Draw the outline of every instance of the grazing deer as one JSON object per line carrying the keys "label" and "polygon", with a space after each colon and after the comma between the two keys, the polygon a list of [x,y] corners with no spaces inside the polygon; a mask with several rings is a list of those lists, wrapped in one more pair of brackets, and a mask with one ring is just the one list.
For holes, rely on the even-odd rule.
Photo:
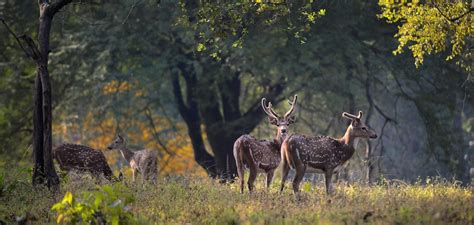
{"label": "grazing deer", "polygon": [[280,191],[283,191],[285,183],[290,167],[296,170],[296,174],[293,181],[293,189],[296,194],[299,190],[299,185],[308,167],[309,172],[317,172],[325,174],[326,194],[332,193],[332,177],[333,173],[338,172],[353,155],[359,138],[377,138],[376,133],[368,128],[362,121],[362,111],[359,111],[359,115],[357,116],[344,112],[342,116],[352,120],[346,131],[345,135],[339,139],[326,136],[308,137],[301,135],[292,135],[285,140],[282,145],[282,179]]}
{"label": "grazing deer", "polygon": [[56,160],[59,164],[61,170],[66,171],[76,170],[82,172],[89,172],[97,177],[103,175],[107,179],[111,181],[116,181],[120,180],[113,176],[112,170],[110,168],[102,151],[91,148],[87,146],[81,145],[71,144],[65,143],[53,149],[53,155]]}
{"label": "grazing deer", "polygon": [[288,128],[295,120],[294,112],[297,99],[297,95],[295,95],[293,101],[290,102],[291,108],[282,119],[273,109],[270,101],[266,106],[266,99],[262,98],[261,104],[264,111],[268,116],[269,122],[277,127],[277,133],[274,141],[258,140],[247,134],[243,135],[236,140],[234,144],[233,152],[236,162],[237,170],[240,181],[240,192],[243,193],[244,189],[244,167],[249,168],[250,172],[248,182],[248,188],[250,192],[253,190],[254,186],[253,184],[257,176],[258,171],[266,173],[266,188],[268,189],[271,183],[275,170],[280,163],[280,159],[281,155],[280,151],[281,145],[288,132]]}
{"label": "grazing deer", "polygon": [[157,152],[152,150],[148,150],[132,151],[128,149],[127,144],[125,140],[122,136],[118,135],[117,134],[117,138],[109,144],[107,148],[110,150],[118,149],[121,153],[123,157],[129,164],[132,170],[132,176],[133,182],[135,182],[137,173],[140,173],[143,181],[147,179],[151,179],[155,184],[157,177]]}

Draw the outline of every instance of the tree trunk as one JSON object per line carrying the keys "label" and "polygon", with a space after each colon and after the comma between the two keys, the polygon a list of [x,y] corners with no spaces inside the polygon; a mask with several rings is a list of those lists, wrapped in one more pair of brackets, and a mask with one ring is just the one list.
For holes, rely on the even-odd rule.
{"label": "tree trunk", "polygon": [[41,79],[39,75],[40,72],[38,68],[37,74],[38,73],[35,79],[34,105],[33,118],[33,147],[34,159],[33,176],[32,181],[35,186],[40,184],[44,184],[45,180],[46,174],[44,174],[44,167],[43,144],[43,125],[42,94],[42,90]]}
{"label": "tree trunk", "polygon": [[[259,123],[264,115],[261,110],[260,99],[253,104],[245,113],[241,113],[239,105],[240,89],[240,78],[238,72],[221,80],[198,80],[193,65],[179,62],[178,67],[181,73],[172,75],[173,92],[176,100],[179,111],[188,128],[188,133],[192,143],[196,161],[200,165],[205,169],[211,177],[218,177],[225,181],[232,181],[236,174],[236,169],[235,160],[233,154],[233,145],[236,139],[241,135],[250,133]],[[284,84],[281,82],[276,84],[267,86],[265,96],[270,99],[274,98],[282,93]],[[214,156],[211,156],[206,150],[202,137],[200,125],[204,124],[206,134]],[[179,75],[184,78],[186,90],[185,89],[186,97],[183,97],[180,83]],[[213,82],[217,82],[218,90],[212,87],[217,84]]]}
{"label": "tree trunk", "polygon": [[39,34],[38,39],[39,49],[42,56],[41,59],[42,62],[39,66],[39,75],[41,78],[43,101],[43,127],[44,131],[43,140],[43,145],[44,169],[47,180],[47,187],[59,187],[59,178],[54,168],[52,153],[52,122],[51,89],[51,85],[48,67],[49,43],[49,39],[53,15],[49,15],[44,9],[40,16]]}
{"label": "tree trunk", "polygon": [[453,170],[455,175],[456,175],[456,179],[460,180],[463,184],[469,184],[469,170],[468,163],[466,155],[468,155],[467,150],[468,146],[464,139],[464,131],[462,127],[463,101],[464,96],[460,93],[456,93],[456,105],[453,114],[454,119],[453,120],[453,149],[455,150],[454,162],[454,166]]}
{"label": "tree trunk", "polygon": [[233,147],[234,143],[238,137],[244,133],[237,132],[227,125],[220,123],[210,126],[206,131],[209,143],[215,155],[216,169],[217,173],[222,180],[227,181],[233,180],[236,176],[237,170],[233,153]]}
{"label": "tree trunk", "polygon": [[37,76],[35,82],[35,87],[33,125],[33,146],[35,162],[32,180],[33,185],[45,184],[51,189],[59,190],[59,178],[54,168],[52,152],[52,126],[51,85],[48,68],[49,42],[50,35],[53,17],[59,10],[73,0],[61,0],[51,4],[46,1],[39,0],[39,7],[40,15],[39,19],[38,40],[38,48],[34,43],[27,38],[25,38],[32,53],[31,57],[34,59],[37,65]]}
{"label": "tree trunk", "polygon": [[[189,65],[179,64],[180,71],[176,74],[172,74],[171,76],[173,92],[177,105],[178,110],[183,119],[186,123],[188,130],[188,134],[191,140],[195,161],[207,172],[210,177],[216,177],[215,161],[213,156],[210,155],[206,150],[201,133],[201,118],[199,112],[196,96],[197,80],[194,73],[194,70],[191,70]],[[183,77],[185,81],[186,91],[186,98],[187,106],[184,100],[181,89],[181,85],[179,80],[179,76]]]}
{"label": "tree trunk", "polygon": [[[372,147],[370,140],[366,140],[366,147],[365,156],[367,169],[366,174],[366,182],[370,184],[370,183],[374,181],[375,168],[374,163],[374,155]],[[374,106],[374,101],[371,92],[371,79],[369,74],[365,82],[366,93],[366,97],[369,103],[369,108],[367,113],[366,114],[366,119],[365,121],[366,125],[370,127],[370,120],[373,114]]]}

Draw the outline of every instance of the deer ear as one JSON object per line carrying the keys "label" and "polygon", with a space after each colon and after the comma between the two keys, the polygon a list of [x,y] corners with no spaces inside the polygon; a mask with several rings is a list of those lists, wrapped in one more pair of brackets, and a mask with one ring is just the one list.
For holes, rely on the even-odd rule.
{"label": "deer ear", "polygon": [[352,126],[354,127],[358,127],[360,123],[360,120],[358,119],[353,119],[351,123]]}
{"label": "deer ear", "polygon": [[290,116],[288,119],[288,123],[291,124],[295,122],[296,120],[296,116],[294,115]]}
{"label": "deer ear", "polygon": [[119,133],[117,136],[120,140],[124,140],[124,139]]}
{"label": "deer ear", "polygon": [[353,119],[353,117],[351,117],[349,113],[345,112],[343,112],[342,114],[342,118],[343,117],[350,119]]}
{"label": "deer ear", "polygon": [[363,113],[364,112],[360,111],[359,110],[358,119],[361,119],[363,115]]}
{"label": "deer ear", "polygon": [[273,125],[278,125],[278,123],[277,119],[276,119],[273,117],[268,117],[269,123]]}

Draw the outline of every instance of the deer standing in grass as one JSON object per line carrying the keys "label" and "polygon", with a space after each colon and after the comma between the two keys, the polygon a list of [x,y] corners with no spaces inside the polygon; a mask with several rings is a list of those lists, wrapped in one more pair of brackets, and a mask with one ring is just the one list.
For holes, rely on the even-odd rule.
{"label": "deer standing in grass", "polygon": [[262,172],[266,173],[266,188],[268,189],[271,183],[275,170],[280,163],[280,159],[281,155],[280,150],[282,143],[287,134],[290,125],[295,122],[295,118],[294,114],[297,97],[295,94],[293,101],[290,102],[291,108],[282,118],[273,110],[271,102],[266,105],[266,99],[262,98],[261,104],[264,111],[268,116],[269,122],[273,125],[277,126],[277,133],[274,141],[258,140],[247,134],[243,135],[236,140],[234,144],[233,152],[236,162],[237,170],[240,182],[240,192],[243,193],[244,189],[244,170],[246,166],[250,171],[248,182],[248,188],[250,192],[253,190],[254,186],[253,184],[257,176],[258,172]]}
{"label": "deer standing in grass", "polygon": [[121,136],[117,134],[117,138],[110,143],[107,148],[110,150],[118,149],[121,153],[123,157],[129,164],[132,170],[132,178],[134,183],[136,180],[137,173],[140,173],[143,181],[150,179],[155,183],[157,178],[157,152],[152,150],[147,149],[138,151],[131,151],[127,146],[126,140]]}
{"label": "deer standing in grass", "polygon": [[87,146],[81,145],[64,143],[53,149],[53,156],[59,164],[61,170],[65,171],[69,171],[73,170],[81,172],[89,172],[95,176],[96,178],[102,175],[110,181],[116,181],[120,180],[113,176],[112,171],[109,166],[104,155],[101,150],[96,150]]}
{"label": "deer standing in grass", "polygon": [[299,186],[305,172],[313,172],[324,173],[325,177],[326,190],[327,194],[332,194],[332,178],[333,174],[339,171],[353,155],[359,138],[377,138],[376,133],[368,128],[362,121],[362,111],[359,111],[359,115],[357,116],[344,112],[342,116],[351,120],[351,122],[346,131],[344,136],[338,139],[326,136],[309,137],[302,135],[293,135],[289,137],[283,142],[281,151],[282,155],[282,179],[280,192],[284,190],[284,185],[290,168],[297,170],[293,182],[293,190],[296,194],[299,190]]}

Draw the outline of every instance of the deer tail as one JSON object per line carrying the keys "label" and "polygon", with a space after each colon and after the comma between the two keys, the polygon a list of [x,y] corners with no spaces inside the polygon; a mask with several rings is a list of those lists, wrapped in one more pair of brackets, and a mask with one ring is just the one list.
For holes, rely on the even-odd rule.
{"label": "deer tail", "polygon": [[238,138],[234,144],[233,148],[233,152],[236,164],[237,170],[238,175],[240,180],[243,180],[244,178],[244,155],[243,142],[242,138]]}

